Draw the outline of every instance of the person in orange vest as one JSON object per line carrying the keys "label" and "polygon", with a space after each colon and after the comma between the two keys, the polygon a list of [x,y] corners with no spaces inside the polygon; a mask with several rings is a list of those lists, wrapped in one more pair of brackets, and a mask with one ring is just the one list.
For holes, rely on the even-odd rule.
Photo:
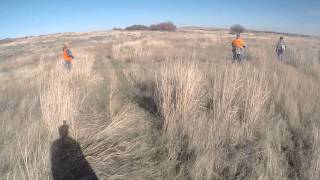
{"label": "person in orange vest", "polygon": [[63,56],[65,68],[68,70],[71,70],[72,66],[72,61],[74,58],[74,56],[73,56],[71,51],[68,46],[68,43],[64,43],[63,50]]}
{"label": "person in orange vest", "polygon": [[243,39],[240,38],[240,34],[237,34],[236,37],[237,38],[233,40],[232,43],[233,60],[239,62],[243,60],[244,58],[244,50],[242,49],[246,48],[246,45]]}

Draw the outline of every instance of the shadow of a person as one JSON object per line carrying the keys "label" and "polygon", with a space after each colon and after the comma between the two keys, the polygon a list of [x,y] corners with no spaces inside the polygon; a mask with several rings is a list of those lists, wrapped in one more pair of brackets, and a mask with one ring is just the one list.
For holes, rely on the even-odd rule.
{"label": "shadow of a person", "polygon": [[59,127],[60,138],[53,142],[51,149],[51,169],[54,180],[98,180],[98,179],[92,168],[91,168],[89,164],[86,160],[83,154],[80,146],[77,142],[68,135],[69,126],[68,126],[65,121],[63,125]]}

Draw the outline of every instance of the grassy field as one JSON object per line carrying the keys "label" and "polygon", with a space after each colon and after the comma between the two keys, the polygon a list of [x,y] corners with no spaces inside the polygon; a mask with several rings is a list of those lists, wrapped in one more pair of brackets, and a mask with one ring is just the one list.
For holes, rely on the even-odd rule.
{"label": "grassy field", "polygon": [[[237,65],[231,62],[232,55],[230,45],[234,36],[225,31],[187,30],[180,30],[176,32],[150,32],[120,31],[56,34],[22,39],[0,44],[0,179],[13,180],[29,180],[57,179],[52,176],[52,169],[57,169],[53,155],[53,144],[59,140],[59,129],[65,120],[69,127],[69,137],[79,144],[81,153],[99,179],[131,179],[206,180],[235,179],[270,180],[301,179],[319,180],[320,174],[320,38],[288,36],[284,38],[289,47],[282,63],[276,60],[274,52],[279,35],[275,34],[253,33],[242,34],[247,44],[247,61]],[[63,41],[69,41],[76,57],[72,71],[68,72],[64,69],[61,58]],[[70,164],[58,173],[78,177],[82,167],[76,167],[79,171],[74,171],[74,162],[78,162],[79,155],[61,163]]]}

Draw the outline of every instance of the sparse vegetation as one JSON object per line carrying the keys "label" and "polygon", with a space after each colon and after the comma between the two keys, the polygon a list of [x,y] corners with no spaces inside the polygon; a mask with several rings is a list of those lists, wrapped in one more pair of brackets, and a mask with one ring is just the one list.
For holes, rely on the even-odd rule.
{"label": "sparse vegetation", "polygon": [[175,23],[169,22],[162,22],[164,23],[155,24],[148,26],[150,27],[143,25],[134,25],[126,27],[125,30],[131,31],[135,30],[139,31],[140,30],[148,31],[146,30],[155,31],[175,31],[177,29],[176,25],[173,24]]}
{"label": "sparse vegetation", "polygon": [[171,22],[163,22],[165,23],[155,24],[150,26],[150,30],[153,31],[175,31],[177,29],[176,25],[175,25]]}
{"label": "sparse vegetation", "polygon": [[133,26],[129,26],[124,29],[129,31],[133,30],[149,30],[149,27],[144,25],[131,25]]}
{"label": "sparse vegetation", "polygon": [[[274,45],[278,39],[277,35],[269,35],[252,34],[249,38],[243,35],[248,45],[248,62],[233,65],[230,43],[233,37],[226,31],[186,31],[173,33],[148,31],[120,31],[45,36],[17,40],[8,44],[0,44],[0,123],[0,179],[28,179],[33,180],[52,179],[50,153],[52,144],[58,137],[58,129],[65,119],[70,127],[70,136],[78,142],[86,159],[100,179],[192,179],[196,180],[201,179],[303,179],[318,180],[320,176],[320,159],[318,155],[320,151],[319,127],[320,107],[320,65],[318,61],[319,39],[292,37],[285,39],[290,48],[282,64],[274,56]],[[65,72],[60,60],[62,42],[56,42],[58,38],[72,39],[74,43],[72,48],[77,58],[72,72]],[[29,51],[35,52],[31,58]]]}
{"label": "sparse vegetation", "polygon": [[114,27],[113,30],[116,31],[121,31],[123,29],[121,28]]}

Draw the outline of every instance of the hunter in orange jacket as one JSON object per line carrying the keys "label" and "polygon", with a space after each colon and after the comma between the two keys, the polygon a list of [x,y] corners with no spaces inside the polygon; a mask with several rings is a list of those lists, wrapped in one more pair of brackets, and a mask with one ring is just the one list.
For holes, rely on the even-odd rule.
{"label": "hunter in orange jacket", "polygon": [[233,57],[234,61],[238,61],[239,62],[243,60],[244,60],[245,56],[244,54],[244,50],[243,50],[246,46],[246,45],[243,39],[240,38],[240,34],[237,34],[236,39],[235,38],[232,42],[232,47]]}
{"label": "hunter in orange jacket", "polygon": [[232,42],[232,47],[235,48],[241,48],[241,49],[246,47],[244,40],[240,38],[240,34],[237,34],[236,40],[235,38]]}
{"label": "hunter in orange jacket", "polygon": [[63,53],[63,59],[68,62],[71,62],[73,58],[73,57],[70,50],[68,48],[64,48]]}
{"label": "hunter in orange jacket", "polygon": [[69,48],[68,49],[68,45],[66,42],[63,47],[63,58],[65,62],[65,65],[66,69],[71,70],[72,65],[72,61],[74,58],[74,57],[71,52]]}

